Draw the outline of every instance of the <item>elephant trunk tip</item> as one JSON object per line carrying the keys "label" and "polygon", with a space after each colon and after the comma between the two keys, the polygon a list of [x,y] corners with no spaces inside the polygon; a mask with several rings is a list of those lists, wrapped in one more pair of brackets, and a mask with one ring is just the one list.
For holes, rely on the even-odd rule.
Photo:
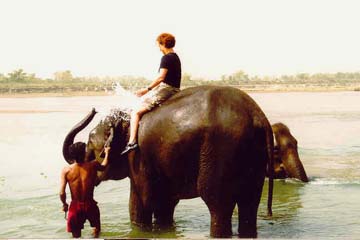
{"label": "elephant trunk tip", "polygon": [[308,183],[309,181],[308,177],[306,176],[301,180],[304,182]]}
{"label": "elephant trunk tip", "polygon": [[297,166],[294,176],[296,178],[302,181],[303,182],[307,182],[305,183],[309,182],[309,180],[306,173],[304,168],[302,164],[298,165],[300,166]]}
{"label": "elephant trunk tip", "polygon": [[69,147],[74,143],[74,139],[77,133],[79,132],[87,126],[91,121],[97,112],[96,112],[95,108],[92,108],[91,112],[82,120],[72,128],[65,138],[63,145],[63,155],[65,160],[70,164],[72,163],[72,160],[71,155],[69,152]]}

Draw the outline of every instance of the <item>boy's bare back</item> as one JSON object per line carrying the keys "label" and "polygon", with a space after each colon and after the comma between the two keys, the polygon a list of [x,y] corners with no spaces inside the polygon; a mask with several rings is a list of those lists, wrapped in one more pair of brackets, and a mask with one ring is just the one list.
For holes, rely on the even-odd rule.
{"label": "boy's bare back", "polygon": [[[99,161],[94,160],[90,162],[84,162],[84,158],[86,150],[86,146],[85,143],[78,142],[70,146],[75,163],[72,164],[64,168],[61,173],[60,186],[60,191],[59,193],[60,199],[63,204],[62,210],[66,213],[69,210],[69,215],[67,221],[67,231],[72,233],[73,237],[81,237],[81,229],[83,229],[85,220],[89,220],[90,224],[94,229],[93,233],[94,237],[98,237],[101,229],[100,222],[100,212],[96,202],[93,198],[95,185],[97,177],[97,171],[104,171],[108,163],[108,158],[110,147],[105,147],[104,151],[105,153],[105,157],[100,165]],[[72,200],[69,209],[66,200],[66,185],[69,184]]]}
{"label": "boy's bare back", "polygon": [[95,184],[97,172],[101,166],[97,161],[93,161],[89,162],[79,163],[74,163],[69,166],[64,168],[64,174],[66,174],[65,178],[69,184],[71,195],[72,201],[84,201],[93,199],[93,195]]}

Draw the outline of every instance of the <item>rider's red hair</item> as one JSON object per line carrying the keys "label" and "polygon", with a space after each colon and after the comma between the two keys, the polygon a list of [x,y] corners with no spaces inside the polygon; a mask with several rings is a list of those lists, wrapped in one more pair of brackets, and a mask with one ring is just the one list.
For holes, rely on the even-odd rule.
{"label": "rider's red hair", "polygon": [[175,37],[171,34],[167,33],[163,33],[161,34],[157,37],[157,41],[160,42],[158,43],[166,47],[167,48],[173,48],[175,45]]}

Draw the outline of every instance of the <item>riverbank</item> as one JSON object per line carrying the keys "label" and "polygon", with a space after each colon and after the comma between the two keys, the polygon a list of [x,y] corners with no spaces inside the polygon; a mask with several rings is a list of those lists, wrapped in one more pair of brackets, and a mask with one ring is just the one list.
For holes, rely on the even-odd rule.
{"label": "riverbank", "polygon": [[[343,86],[336,85],[330,86],[310,85],[298,85],[270,84],[268,85],[237,86],[232,86],[240,89],[244,91],[249,93],[254,92],[264,93],[269,92],[326,92],[349,91],[360,91],[360,84],[349,85]],[[62,97],[85,96],[104,96],[113,95],[115,92],[107,90],[105,91],[77,91],[55,92],[27,92],[13,93],[15,92],[7,93],[1,93],[0,98],[18,98],[41,97]]]}
{"label": "riverbank", "polygon": [[56,92],[36,93],[6,93],[0,94],[0,98],[20,98],[39,97],[65,97],[84,96],[104,96],[113,95],[113,92],[109,91],[108,92],[102,91],[76,91],[72,92]]}

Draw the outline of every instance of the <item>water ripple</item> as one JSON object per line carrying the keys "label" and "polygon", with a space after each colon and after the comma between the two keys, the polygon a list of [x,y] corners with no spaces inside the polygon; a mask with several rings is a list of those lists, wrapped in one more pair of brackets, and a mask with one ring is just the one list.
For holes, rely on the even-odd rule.
{"label": "water ripple", "polygon": [[314,177],[309,183],[309,184],[318,185],[360,185],[360,178],[355,178],[349,179],[343,178],[345,179],[333,178],[318,178]]}

